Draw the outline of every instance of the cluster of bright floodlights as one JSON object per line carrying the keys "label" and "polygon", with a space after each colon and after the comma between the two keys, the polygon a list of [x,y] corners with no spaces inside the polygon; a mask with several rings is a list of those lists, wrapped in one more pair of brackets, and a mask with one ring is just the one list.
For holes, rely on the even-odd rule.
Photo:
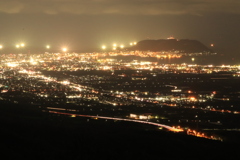
{"label": "cluster of bright floodlights", "polygon": [[[24,48],[25,46],[25,44],[23,43],[18,43],[20,44],[16,44],[15,47],[18,48]],[[65,46],[64,48],[63,46],[62,51],[66,52],[68,50]],[[50,49],[51,48],[50,45],[46,45],[46,49]],[[0,45],[0,49],[3,49],[3,45]]]}
{"label": "cluster of bright floodlights", "polygon": [[[18,45],[17,43],[15,47],[18,48],[24,48],[25,46],[25,44],[23,43],[19,43]],[[3,47],[3,45],[0,45],[0,49],[4,48]]]}
{"label": "cluster of bright floodlights", "polygon": [[[125,46],[123,44],[119,45],[118,46],[115,42],[112,46],[112,49],[115,50],[117,49],[117,47],[121,48],[122,50]],[[24,48],[25,46],[25,44],[23,43],[19,43],[18,45],[17,43],[15,47],[18,48]],[[136,42],[132,42],[131,41],[130,46],[136,45],[138,43]],[[106,45],[102,45],[102,47],[100,47],[104,50],[108,48],[107,47]],[[62,50],[64,52],[66,52],[68,49],[69,48],[63,47]],[[50,45],[46,45],[46,49],[50,49]],[[0,45],[0,49],[3,49],[3,45]]]}
{"label": "cluster of bright floodlights", "polygon": [[[118,46],[115,42],[112,46],[112,49],[115,50],[118,48],[116,47],[120,47],[122,50],[125,46],[123,44],[119,45]],[[136,45],[138,43],[136,42],[132,42],[131,41],[130,46]],[[108,48],[107,47],[106,45],[102,45],[102,49],[104,50]]]}

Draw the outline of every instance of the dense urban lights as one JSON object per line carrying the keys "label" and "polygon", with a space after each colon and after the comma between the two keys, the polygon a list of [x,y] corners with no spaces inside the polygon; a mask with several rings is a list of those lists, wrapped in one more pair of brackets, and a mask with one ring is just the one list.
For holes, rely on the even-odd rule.
{"label": "dense urban lights", "polygon": [[[126,56],[133,55],[141,57],[167,57],[178,58],[182,53],[162,52],[128,51],[114,52],[85,53],[83,54],[67,53],[67,47],[62,47],[62,53],[50,53],[46,52],[43,54],[18,54],[18,56],[9,56],[9,60],[4,58],[0,59],[0,64],[10,71],[15,70],[16,72],[12,73],[4,72],[0,73],[2,79],[1,83],[6,83],[5,79],[15,76],[19,78],[26,76],[22,79],[40,79],[38,85],[34,83],[24,83],[24,86],[30,85],[24,89],[27,92],[35,91],[36,89],[42,91],[35,95],[49,102],[53,97],[50,96],[52,90],[60,91],[64,88],[66,95],[66,103],[71,102],[78,103],[80,97],[85,96],[99,103],[115,106],[129,105],[144,106],[145,102],[152,105],[165,105],[169,107],[181,106],[182,108],[191,109],[194,115],[194,123],[198,123],[205,120],[200,117],[196,118],[195,110],[198,109],[206,113],[215,112],[217,113],[240,114],[240,111],[232,107],[230,109],[226,108],[218,108],[215,106],[198,107],[199,104],[204,104],[215,99],[216,91],[210,90],[205,93],[199,93],[192,88],[186,89],[181,88],[181,84],[169,85],[173,82],[178,83],[209,83],[208,81],[214,82],[219,77],[211,77],[211,72],[216,72],[227,71],[233,75],[234,80],[240,77],[239,66],[221,65],[222,66],[187,64],[163,64],[146,60],[142,61],[132,60],[118,60],[115,56],[120,55]],[[112,74],[108,76],[94,75],[94,77],[82,75],[73,79],[67,77],[63,80],[58,80],[54,78],[45,77],[33,69],[35,68],[48,71],[83,71],[94,70],[115,72],[116,75]],[[189,119],[184,120],[178,119],[176,123],[173,119],[166,120],[159,118],[153,119],[152,116],[140,115],[136,119],[157,121],[155,122],[159,123],[163,121],[170,124],[189,122],[193,123],[193,120]],[[172,131],[183,131],[190,135],[207,138],[209,137],[198,131],[186,130],[186,128],[195,128],[191,125],[173,128]],[[166,89],[164,97],[155,91],[164,87]],[[220,97],[219,100],[224,101],[231,101],[230,97]],[[129,77],[128,82],[120,83],[122,77]],[[96,85],[101,86],[105,90],[103,95]],[[49,82],[59,84],[53,85],[49,91]],[[197,60],[197,55],[188,59],[190,60]],[[16,83],[16,89],[21,85],[18,80]],[[231,81],[233,77],[222,77]],[[20,72],[28,75],[28,76],[17,74]],[[55,100],[58,101],[58,97],[56,94]],[[206,123],[213,121],[210,118]],[[220,124],[221,119],[215,123]],[[175,74],[173,79],[170,74]],[[125,47],[122,44],[119,48]],[[34,98],[32,102],[37,102]],[[210,79],[205,80],[206,76]],[[106,57],[107,54],[112,57]],[[37,87],[42,84],[41,88]],[[56,87],[60,84],[60,88]],[[109,81],[109,76],[112,78]],[[0,92],[5,92],[6,89]],[[113,68],[117,66],[119,68]],[[118,49],[114,47],[113,49]],[[190,75],[195,75],[194,77]]]}

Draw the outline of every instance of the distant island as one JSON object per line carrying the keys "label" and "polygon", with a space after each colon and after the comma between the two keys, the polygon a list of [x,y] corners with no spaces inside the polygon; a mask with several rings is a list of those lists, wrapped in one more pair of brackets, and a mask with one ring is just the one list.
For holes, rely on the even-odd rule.
{"label": "distant island", "polygon": [[213,53],[214,51],[210,49],[200,42],[196,40],[182,39],[178,40],[171,37],[171,38],[166,39],[150,40],[144,40],[140,41],[135,45],[128,48],[130,50],[150,51],[156,52],[157,51],[176,51],[182,53]]}

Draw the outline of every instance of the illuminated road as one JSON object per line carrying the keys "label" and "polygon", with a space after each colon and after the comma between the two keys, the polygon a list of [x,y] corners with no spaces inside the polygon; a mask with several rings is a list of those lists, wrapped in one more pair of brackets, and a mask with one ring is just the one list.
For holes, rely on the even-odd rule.
{"label": "illuminated road", "polygon": [[79,116],[80,117],[88,117],[93,118],[108,119],[121,121],[125,121],[134,122],[146,124],[153,125],[164,128],[168,129],[169,131],[178,132],[182,132],[183,130],[179,128],[176,128],[166,125],[152,122],[144,121],[130,119],[118,118],[110,117],[98,116],[86,115],[76,114],[66,113],[54,111],[49,111],[49,113],[60,114],[67,115],[75,117]]}

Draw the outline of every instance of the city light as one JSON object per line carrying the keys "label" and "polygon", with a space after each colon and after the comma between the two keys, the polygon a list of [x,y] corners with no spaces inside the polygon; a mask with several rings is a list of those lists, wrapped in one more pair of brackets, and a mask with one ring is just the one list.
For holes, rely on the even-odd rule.
{"label": "city light", "polygon": [[30,62],[32,65],[36,65],[37,63],[31,56],[30,58]]}
{"label": "city light", "polygon": [[136,45],[138,43],[136,42],[132,42],[130,43],[131,47],[132,45]]}
{"label": "city light", "polygon": [[124,47],[124,45],[121,45],[120,48],[123,49]]}
{"label": "city light", "polygon": [[103,50],[107,48],[106,47],[104,44],[102,47]]}
{"label": "city light", "polygon": [[0,49],[4,48],[2,47],[4,46],[0,45]]}
{"label": "city light", "polygon": [[25,47],[25,44],[23,43],[19,44],[16,44],[16,48]]}
{"label": "city light", "polygon": [[50,47],[51,46],[47,45],[46,48],[49,49]]}
{"label": "city light", "polygon": [[62,84],[67,85],[71,83],[68,81],[62,81]]}
{"label": "city light", "polygon": [[62,51],[65,52],[67,51],[67,48],[62,48]]}
{"label": "city light", "polygon": [[7,66],[10,67],[17,67],[19,65],[16,63],[7,63]]}

